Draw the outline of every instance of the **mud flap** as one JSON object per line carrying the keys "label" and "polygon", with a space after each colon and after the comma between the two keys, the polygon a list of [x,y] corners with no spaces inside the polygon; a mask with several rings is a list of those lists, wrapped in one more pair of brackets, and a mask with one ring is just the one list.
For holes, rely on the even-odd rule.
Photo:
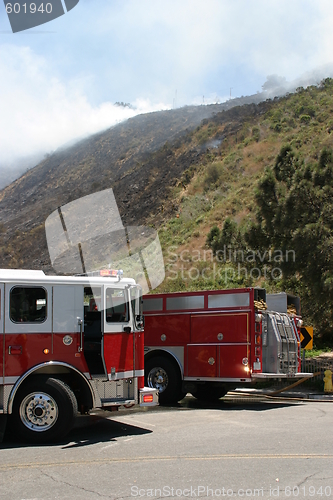
{"label": "mud flap", "polygon": [[0,444],[3,440],[4,436],[6,427],[7,419],[7,415],[5,414],[1,415],[0,416]]}

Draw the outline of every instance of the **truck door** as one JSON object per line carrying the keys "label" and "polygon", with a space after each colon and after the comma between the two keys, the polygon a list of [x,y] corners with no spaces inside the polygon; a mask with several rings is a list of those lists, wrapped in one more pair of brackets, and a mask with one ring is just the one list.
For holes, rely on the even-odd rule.
{"label": "truck door", "polygon": [[135,356],[134,335],[130,319],[130,309],[129,298],[127,289],[112,287],[111,285],[105,287],[105,292],[104,296],[105,302],[104,318],[103,349],[104,360],[109,378],[114,379],[119,379],[134,377],[134,362]]}
{"label": "truck door", "polygon": [[76,366],[83,370],[80,364],[80,358],[76,356],[81,346],[80,330],[79,319],[83,321],[83,289],[82,285],[62,285],[58,284],[53,286],[53,353],[55,358]]}
{"label": "truck door", "polygon": [[88,286],[84,288],[84,323],[83,327],[84,331],[84,355],[90,374],[94,378],[106,377],[106,371],[103,353],[103,318],[104,300],[102,294],[102,287],[95,286],[89,287]]}
{"label": "truck door", "polygon": [[[48,284],[37,284],[17,283],[12,285],[6,283],[4,291],[5,293],[4,323],[5,327],[4,360],[5,365],[4,370],[4,375],[7,381],[15,382],[17,378],[31,368],[48,360],[52,352],[52,286]],[[49,355],[44,354],[45,349]]]}

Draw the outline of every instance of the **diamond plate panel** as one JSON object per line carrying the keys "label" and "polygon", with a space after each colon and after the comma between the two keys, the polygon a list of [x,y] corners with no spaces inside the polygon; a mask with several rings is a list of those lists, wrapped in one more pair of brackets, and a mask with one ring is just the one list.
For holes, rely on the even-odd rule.
{"label": "diamond plate panel", "polygon": [[102,404],[102,406],[108,403],[118,404],[122,404],[126,401],[133,401],[138,399],[134,396],[137,394],[137,380],[132,378],[127,379],[114,381],[107,381],[95,379],[92,380],[91,383],[98,394]]}

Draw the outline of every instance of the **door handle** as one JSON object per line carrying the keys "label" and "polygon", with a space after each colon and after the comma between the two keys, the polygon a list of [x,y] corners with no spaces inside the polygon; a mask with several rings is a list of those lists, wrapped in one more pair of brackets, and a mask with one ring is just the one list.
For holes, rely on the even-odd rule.
{"label": "door handle", "polygon": [[80,328],[80,345],[78,349],[78,352],[82,352],[83,350],[83,320],[79,317],[77,317],[77,321]]}

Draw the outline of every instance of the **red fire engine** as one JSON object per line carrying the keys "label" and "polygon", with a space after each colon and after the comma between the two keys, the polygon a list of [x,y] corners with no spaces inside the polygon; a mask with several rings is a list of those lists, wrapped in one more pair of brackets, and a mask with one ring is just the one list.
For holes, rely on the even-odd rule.
{"label": "red fire engine", "polygon": [[129,407],[138,403],[143,406],[157,405],[158,395],[157,390],[144,388],[144,341],[141,287],[132,279],[122,278],[121,273],[109,270],[84,276],[47,276],[41,271],[13,270],[0,270],[0,414],[9,415],[16,432],[25,439],[37,442],[58,439],[70,430],[77,412],[85,413],[94,408],[114,410],[122,406]]}
{"label": "red fire engine", "polygon": [[160,389],[160,403],[179,401],[188,391],[199,399],[212,400],[222,397],[228,390],[259,379],[272,378],[293,378],[306,376],[300,372],[300,342],[296,324],[286,311],[282,312],[267,310],[265,289],[256,288],[246,288],[212,291],[169,293],[144,296],[145,338],[145,369],[146,385]]}

